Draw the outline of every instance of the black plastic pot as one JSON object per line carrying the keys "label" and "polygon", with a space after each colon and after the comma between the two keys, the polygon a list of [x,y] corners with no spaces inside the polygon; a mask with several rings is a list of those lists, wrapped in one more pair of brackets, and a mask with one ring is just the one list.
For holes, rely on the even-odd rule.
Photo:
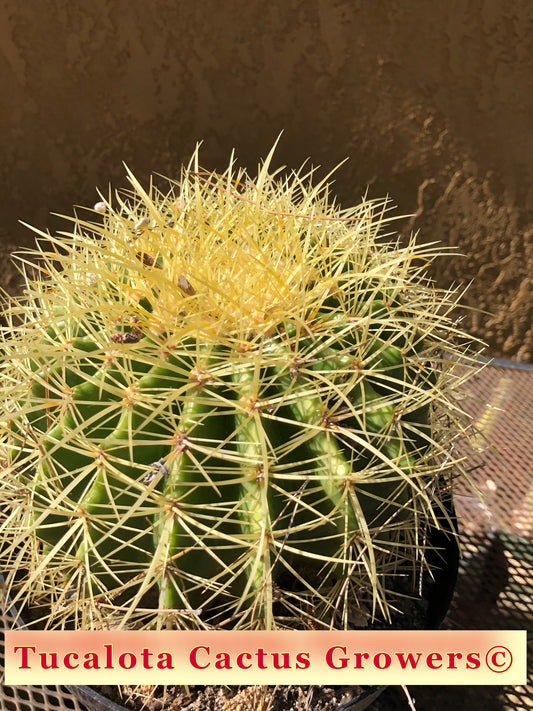
{"label": "black plastic pot", "polygon": [[[108,699],[90,687],[84,686],[69,686],[68,688],[77,698],[82,703],[91,711],[125,711],[125,708]],[[376,700],[386,687],[384,686],[375,686],[367,689],[357,696],[337,707],[334,711],[364,711]]]}
{"label": "black plastic pot", "polygon": [[[433,574],[422,581],[422,595],[424,614],[424,629],[438,629],[446,616],[452,599],[457,579],[459,564],[459,550],[457,538],[457,527],[454,507],[451,498],[447,503],[447,512],[441,514],[440,529],[433,528],[428,531],[428,562]],[[126,711],[125,707],[119,705],[87,686],[68,686],[69,690],[91,711]],[[365,711],[380,695],[388,686],[373,686],[363,690],[352,699],[338,706],[334,711]]]}
{"label": "black plastic pot", "polygon": [[[430,529],[427,536],[429,545],[428,562],[433,574],[422,581],[422,598],[424,615],[423,622],[418,628],[429,629],[437,629],[441,624],[450,606],[457,579],[459,563],[459,551],[457,537],[457,527],[454,507],[451,498],[446,504],[447,512],[441,514],[440,529]],[[76,685],[66,687],[91,711],[128,711],[124,708],[88,686]],[[363,711],[371,705],[387,687],[383,686],[373,686],[363,690],[352,699],[338,706],[334,711]],[[24,622],[17,610],[12,606],[9,612],[18,628],[25,628]],[[0,573],[0,583],[2,578]]]}

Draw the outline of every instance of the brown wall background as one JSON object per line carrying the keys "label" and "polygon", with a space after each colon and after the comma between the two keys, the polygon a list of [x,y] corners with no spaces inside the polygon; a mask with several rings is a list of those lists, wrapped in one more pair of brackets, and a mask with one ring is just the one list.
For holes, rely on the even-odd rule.
{"label": "brown wall background", "polygon": [[[283,129],[276,161],[296,168],[308,156],[325,171],[349,156],[336,177],[336,194],[348,206],[367,191],[372,198],[390,194],[401,214],[414,214],[400,223],[401,231],[418,230],[424,241],[441,240],[466,256],[443,259],[434,272],[440,286],[475,280],[463,302],[491,312],[469,316],[471,329],[490,344],[490,354],[522,360],[533,360],[532,298],[531,294],[533,215],[533,3],[529,0],[413,0],[406,2],[359,0],[90,0],[0,0],[0,235],[4,253],[33,242],[34,236],[17,222],[20,218],[40,228],[57,227],[51,211],[70,214],[74,204],[91,205],[97,200],[96,187],[126,185],[123,161],[143,180],[152,171],[174,176],[200,139],[204,164],[208,168],[224,168],[234,146],[241,164],[253,171]],[[0,282],[12,292],[17,287],[17,273],[1,258]]]}

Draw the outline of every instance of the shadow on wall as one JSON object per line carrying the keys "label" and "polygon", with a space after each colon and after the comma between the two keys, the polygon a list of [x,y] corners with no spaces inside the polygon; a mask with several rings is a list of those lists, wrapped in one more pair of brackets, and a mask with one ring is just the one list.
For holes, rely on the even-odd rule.
{"label": "shadow on wall", "polygon": [[[530,118],[533,112],[533,17],[530,0],[408,4],[355,2],[351,0],[293,0],[277,3],[206,0],[202,3],[142,2],[98,0],[83,4],[60,0],[44,5],[36,0],[0,0],[0,83],[4,105],[0,117],[0,176],[3,194],[0,227],[4,252],[32,243],[33,235],[18,223],[19,218],[41,228],[57,229],[51,211],[70,214],[73,204],[91,205],[97,200],[96,188],[126,184],[123,161],[144,181],[153,170],[173,177],[201,139],[204,166],[222,169],[235,146],[240,163],[253,172],[281,130],[285,131],[275,160],[296,168],[307,158],[321,165],[320,176],[349,156],[337,173],[334,190],[343,204],[351,204],[367,191],[372,198],[389,194],[402,214],[414,215],[399,222],[401,231],[418,230],[423,241],[439,240],[467,256],[442,259],[433,272],[440,286],[475,281],[463,303],[483,310],[467,316],[472,330],[490,344],[490,354],[530,361],[533,354],[532,305],[527,276],[532,273],[531,240],[533,233],[533,135]],[[1,284],[15,290],[16,272],[2,260]]]}

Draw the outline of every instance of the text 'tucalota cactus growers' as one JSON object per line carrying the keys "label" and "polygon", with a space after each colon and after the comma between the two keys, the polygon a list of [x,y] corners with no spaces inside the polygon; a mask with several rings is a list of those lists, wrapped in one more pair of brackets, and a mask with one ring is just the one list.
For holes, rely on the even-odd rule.
{"label": "text 'tucalota cactus growers'", "polygon": [[130,174],[131,190],[103,197],[87,220],[72,217],[73,229],[56,237],[42,234],[35,251],[20,257],[27,286],[23,297],[7,302],[2,361],[2,482],[0,486],[2,562],[12,600],[31,609],[48,627],[97,629],[106,627],[276,629],[349,628],[356,618],[388,617],[395,604],[395,580],[419,576],[426,556],[425,530],[441,521],[451,477],[459,468],[453,447],[464,426],[456,392],[476,366],[468,337],[458,329],[454,309],[458,295],[436,289],[424,273],[439,249],[402,243],[383,231],[390,222],[387,201],[367,201],[346,210],[334,204],[326,180],[314,185],[311,172],[273,172],[269,154],[254,180],[232,162],[224,174],[201,171],[196,153],[178,181],[146,189]]}

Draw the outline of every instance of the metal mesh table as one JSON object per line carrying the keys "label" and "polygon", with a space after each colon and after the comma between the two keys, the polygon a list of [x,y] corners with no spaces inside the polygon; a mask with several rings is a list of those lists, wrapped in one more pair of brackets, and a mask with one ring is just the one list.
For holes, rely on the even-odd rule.
{"label": "metal mesh table", "polygon": [[[444,626],[450,629],[533,629],[533,451],[531,447],[533,443],[533,367],[504,361],[495,361],[472,380],[464,404],[480,432],[480,446],[485,439],[490,446],[478,454],[472,463],[472,477],[485,498],[483,505],[464,487],[457,488],[456,505],[460,521],[463,555],[457,587],[451,609]],[[478,711],[530,711],[533,707],[533,636],[529,636],[529,675],[527,687],[413,687],[410,692],[416,703],[416,711]],[[67,709],[85,711],[70,691],[60,686],[34,687],[14,687],[0,684],[0,711],[47,711]],[[408,710],[409,705],[402,691],[391,687],[371,707],[377,711]],[[10,625],[9,611],[4,604],[0,618],[3,629]],[[0,649],[0,664],[3,668],[3,649]]]}

